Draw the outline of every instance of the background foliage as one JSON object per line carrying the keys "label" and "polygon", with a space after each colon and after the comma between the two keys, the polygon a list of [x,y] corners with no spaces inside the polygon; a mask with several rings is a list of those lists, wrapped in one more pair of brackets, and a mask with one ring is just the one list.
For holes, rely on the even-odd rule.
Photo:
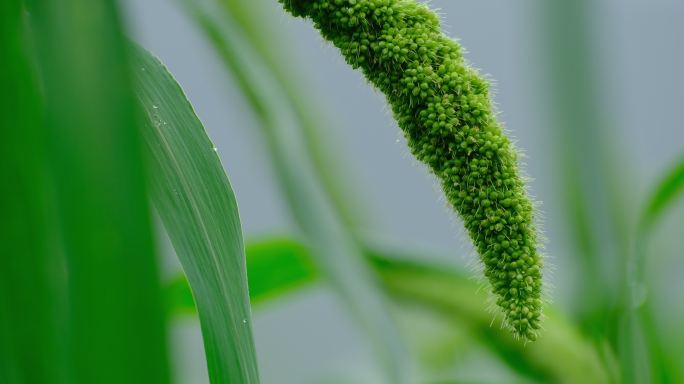
{"label": "background foliage", "polygon": [[[8,96],[1,105],[0,198],[0,383],[51,382],[313,382],[604,382],[667,383],[684,381],[678,362],[682,360],[681,249],[683,166],[678,92],[684,85],[678,70],[684,60],[680,44],[682,5],[669,1],[641,2],[435,1],[449,34],[460,38],[472,62],[495,79],[501,117],[524,150],[533,194],[544,203],[550,291],[543,331],[538,342],[525,345],[500,328],[461,225],[441,200],[434,179],[412,161],[383,101],[306,23],[290,19],[275,0],[129,1],[54,0],[49,2],[11,0],[2,2],[1,83]],[[170,72],[145,49],[161,57]]]}

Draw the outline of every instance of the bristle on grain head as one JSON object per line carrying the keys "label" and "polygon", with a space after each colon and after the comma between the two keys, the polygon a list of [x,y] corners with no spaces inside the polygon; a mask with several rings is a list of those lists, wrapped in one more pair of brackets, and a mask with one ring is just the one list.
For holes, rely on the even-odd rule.
{"label": "bristle on grain head", "polygon": [[489,96],[489,85],[463,58],[459,44],[441,32],[437,15],[424,5],[409,0],[280,0],[291,14],[311,19],[324,37],[340,49],[348,64],[362,70],[367,79],[385,94],[412,153],[432,170],[439,179],[449,203],[462,218],[484,265],[484,272],[496,296],[496,303],[503,311],[504,321],[518,337],[528,340],[536,340],[541,318],[541,280],[542,258],[538,251],[537,236],[533,218],[533,204],[526,192],[518,167],[516,151],[497,120]]}

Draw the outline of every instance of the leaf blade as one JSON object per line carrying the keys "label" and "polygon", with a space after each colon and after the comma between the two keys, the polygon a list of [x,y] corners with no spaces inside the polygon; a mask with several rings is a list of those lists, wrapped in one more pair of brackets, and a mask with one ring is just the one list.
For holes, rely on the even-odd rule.
{"label": "leaf blade", "polygon": [[647,247],[651,233],[668,208],[675,203],[684,191],[684,160],[672,167],[656,185],[646,201],[638,223],[634,248],[627,265],[626,286],[623,299],[620,352],[622,359],[625,379],[631,382],[637,382],[647,380],[663,383],[676,381],[682,374],[674,358],[666,349],[665,344],[654,322],[654,311],[652,302],[643,297],[646,285]]}
{"label": "leaf blade", "polygon": [[146,189],[146,178],[140,133],[121,25],[116,1],[55,0],[27,2],[45,91],[46,117],[52,181],[55,185],[60,227],[68,267],[69,345],[69,365],[74,383],[164,383],[169,381],[164,318],[150,213]]}
{"label": "leaf blade", "polygon": [[[457,323],[466,325],[468,330],[515,371],[530,378],[547,382],[608,382],[608,376],[592,346],[578,334],[562,316],[548,307],[545,336],[530,345],[522,345],[500,326],[500,319],[496,319],[482,304],[488,297],[467,274],[437,266],[408,260],[420,260],[418,255],[400,254],[375,247],[366,247],[365,254],[380,277],[386,292],[402,307],[410,304],[428,307],[435,313],[445,317],[458,319]],[[261,304],[285,294],[310,287],[323,277],[316,268],[312,268],[311,252],[296,241],[283,238],[274,238],[248,244],[247,253],[249,280],[254,302]],[[252,283],[262,280],[283,281],[278,275],[283,269],[269,268],[270,261],[279,257],[291,263],[304,263],[287,268],[307,272],[301,274],[299,283],[285,288],[272,284],[266,289],[252,289]],[[169,301],[174,308],[171,314],[193,314],[192,304],[183,299],[184,295],[178,295],[179,290],[189,292],[189,287],[183,278],[173,280],[173,291],[166,291],[170,296]]]}
{"label": "leaf blade", "polygon": [[0,87],[11,96],[0,103],[0,205],[0,272],[0,341],[0,383],[44,382],[66,383],[64,361],[58,356],[64,356],[65,341],[63,329],[60,328],[64,313],[59,309],[64,292],[64,280],[55,266],[61,261],[48,220],[52,218],[52,205],[47,192],[48,188],[45,131],[41,125],[43,111],[37,87],[38,83],[30,66],[28,54],[23,42],[26,37],[22,32],[22,1],[8,0],[0,3]]}
{"label": "leaf blade", "polygon": [[[264,304],[284,295],[306,288],[314,284],[321,278],[320,273],[311,259],[310,254],[304,245],[291,239],[278,237],[248,243],[246,247],[250,302],[254,305]],[[185,276],[176,276],[166,286],[167,314],[171,316],[196,315],[197,311],[190,287]]]}
{"label": "leaf blade", "polygon": [[668,173],[660,180],[650,196],[647,203],[646,208],[642,214],[641,219],[642,230],[648,230],[661,216],[670,205],[675,202],[682,192],[684,192],[684,160],[682,160],[668,171]]}
{"label": "leaf blade", "polygon": [[292,217],[306,238],[306,245],[314,251],[314,260],[364,331],[367,338],[387,376],[387,381],[397,384],[411,382],[415,373],[403,341],[389,312],[376,278],[367,264],[355,239],[323,186],[314,166],[296,112],[287,101],[287,92],[283,90],[271,71],[265,66],[241,30],[235,28],[229,15],[215,1],[208,5],[203,2],[181,1],[191,16],[213,44],[227,68],[234,76],[243,93],[260,120],[266,142],[280,187],[288,203]]}
{"label": "leaf blade", "polygon": [[152,198],[190,282],[200,317],[211,383],[258,383],[259,379],[251,327],[251,315],[248,300],[244,249],[237,205],[234,195],[214,148],[203,127],[177,83],[159,61],[142,49],[135,49],[134,62],[138,98],[147,118],[144,134],[151,160],[152,174]]}

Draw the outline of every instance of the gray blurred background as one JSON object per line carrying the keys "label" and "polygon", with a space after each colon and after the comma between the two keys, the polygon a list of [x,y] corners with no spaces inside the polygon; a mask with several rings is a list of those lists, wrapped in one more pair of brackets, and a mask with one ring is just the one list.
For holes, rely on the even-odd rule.
{"label": "gray blurred background", "polygon": [[[473,269],[477,261],[460,222],[446,205],[435,179],[411,157],[382,95],[368,86],[362,76],[345,64],[337,50],[325,43],[309,23],[285,14],[276,0],[257,0],[278,24],[269,27],[284,35],[312,97],[331,122],[320,129],[349,172],[353,190],[363,197],[363,208],[373,220],[363,229],[371,238],[409,249],[421,250],[426,256]],[[632,205],[639,205],[653,184],[684,152],[684,97],[684,2],[677,0],[598,0],[591,3],[592,10],[586,27],[591,39],[589,62],[595,78],[595,108],[624,176],[632,180],[627,194]],[[572,292],[582,278],[575,272],[565,209],[561,200],[564,174],[555,154],[564,144],[554,135],[553,96],[547,68],[548,46],[541,0],[433,0],[429,5],[440,12],[446,33],[461,40],[470,62],[495,81],[495,99],[501,118],[523,151],[532,194],[541,202],[551,271],[547,274],[553,302],[570,313],[573,309]],[[127,0],[126,13],[134,38],[160,58],[180,83],[218,149],[237,196],[246,240],[296,231],[276,185],[255,118],[238,89],[203,36],[171,0]],[[262,383],[320,383],[331,377],[340,378],[337,382],[372,383],[378,374],[364,340],[333,295],[324,288],[302,292],[254,310],[254,326]],[[684,286],[681,243],[670,241],[682,233],[684,210],[681,203],[658,230],[656,245],[658,257],[648,264],[664,303],[665,321],[675,322],[684,320],[681,296]],[[198,322],[186,318],[173,325],[176,367],[181,383],[207,382]],[[463,380],[496,382],[506,368],[475,349],[460,357],[454,366]],[[180,271],[170,250],[165,260],[168,277]]]}

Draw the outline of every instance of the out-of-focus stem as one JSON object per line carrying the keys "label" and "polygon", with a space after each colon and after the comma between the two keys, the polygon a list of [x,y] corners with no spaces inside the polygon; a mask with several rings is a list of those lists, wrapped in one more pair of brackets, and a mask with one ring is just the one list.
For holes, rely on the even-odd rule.
{"label": "out-of-focus stem", "polygon": [[331,142],[322,137],[322,127],[334,124],[317,106],[318,102],[302,89],[303,75],[287,51],[282,49],[292,43],[283,41],[278,31],[272,27],[278,20],[274,18],[269,19],[269,13],[264,11],[264,1],[224,0],[217,0],[231,16],[236,28],[242,30],[245,40],[249,42],[258,58],[263,61],[272,75],[273,80],[287,97],[283,102],[288,102],[298,121],[303,144],[311,158],[314,171],[335,209],[338,216],[345,224],[347,229],[354,235],[357,228],[361,225],[367,224],[373,219],[364,214],[363,199],[359,196],[352,183],[353,178],[340,160],[331,146]]}
{"label": "out-of-focus stem", "polygon": [[213,43],[218,53],[232,73],[245,96],[261,121],[262,132],[268,146],[277,179],[286,198],[292,215],[303,234],[317,264],[363,327],[387,374],[386,379],[389,383],[412,383],[413,370],[402,340],[389,313],[381,291],[354,238],[336,212],[336,208],[320,183],[296,115],[287,101],[288,97],[270,71],[263,64],[239,29],[235,28],[229,15],[219,10],[206,8],[194,1],[182,1],[183,4]]}
{"label": "out-of-focus stem", "polygon": [[[578,294],[580,320],[586,332],[598,339],[607,338],[615,350],[620,350],[622,380],[626,382],[638,382],[640,377],[649,377],[648,370],[660,370],[659,344],[652,328],[650,306],[634,307],[635,290],[644,289],[642,275],[645,255],[632,247],[629,234],[634,228],[635,204],[630,204],[632,185],[622,172],[626,167],[626,159],[618,158],[614,146],[616,134],[605,122],[606,113],[601,108],[598,68],[592,61],[594,48],[590,33],[591,27],[590,16],[594,2],[587,0],[542,2],[541,18],[544,26],[548,56],[550,93],[553,97],[554,122],[557,146],[561,155],[559,173],[564,181],[567,212],[570,218],[573,242],[581,264],[582,289]],[[652,350],[642,357],[636,349]],[[618,271],[617,279],[611,283],[612,271]],[[643,337],[645,341],[642,346],[637,340]]]}
{"label": "out-of-focus stem", "polygon": [[608,144],[616,141],[610,138],[612,131],[606,124],[606,113],[601,108],[598,68],[592,61],[594,48],[590,33],[591,27],[590,14],[593,2],[586,0],[568,2],[554,1],[542,3],[540,15],[543,27],[549,89],[552,101],[552,126],[559,155],[558,174],[563,187],[567,215],[569,219],[573,252],[580,262],[582,283],[576,296],[580,321],[585,331],[598,338],[607,337],[614,346],[617,340],[616,326],[620,292],[624,284],[622,272],[615,280],[613,270],[624,270],[629,243],[628,236],[633,210],[629,210],[626,182],[621,170],[616,169],[615,148]]}

